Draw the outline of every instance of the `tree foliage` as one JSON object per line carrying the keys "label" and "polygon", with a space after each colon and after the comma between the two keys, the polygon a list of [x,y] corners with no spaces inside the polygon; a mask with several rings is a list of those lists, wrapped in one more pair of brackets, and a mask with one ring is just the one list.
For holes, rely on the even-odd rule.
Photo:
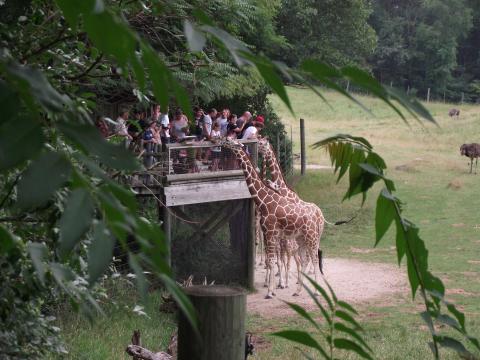
{"label": "tree foliage", "polygon": [[[257,49],[240,40],[249,38],[243,32],[256,12],[255,4],[244,1],[208,1],[191,4],[185,1],[153,1],[131,2],[92,0],[30,0],[8,5],[12,12],[1,17],[0,74],[0,102],[3,112],[0,122],[0,253],[2,267],[11,267],[9,274],[21,274],[22,292],[17,291],[15,280],[5,281],[2,291],[9,306],[0,313],[2,323],[22,318],[21,311],[38,323],[29,328],[37,334],[26,334],[12,322],[1,341],[2,353],[15,347],[15,357],[22,358],[31,353],[41,356],[40,348],[56,332],[50,325],[41,322],[43,300],[68,298],[74,308],[92,316],[101,311],[96,300],[97,285],[107,270],[111,259],[113,242],[117,241],[126,253],[141,295],[148,289],[147,271],[163,281],[165,288],[174,296],[183,312],[195,323],[195,316],[191,304],[172,279],[167,260],[169,250],[159,225],[140,216],[132,190],[119,184],[116,179],[143,168],[137,159],[124,148],[104,140],[92,124],[97,102],[105,101],[110,94],[155,98],[164,107],[174,102],[189,111],[193,102],[238,94],[253,94],[241,79],[258,79],[258,86],[268,85],[293,112],[281,76],[294,78],[311,86],[310,80],[314,79],[352,99],[335,82],[346,78],[382,99],[402,116],[405,109],[415,116],[433,120],[428,112],[415,101],[382,86],[367,73],[352,67],[335,68],[319,61],[305,61],[297,71],[255,53]],[[239,28],[225,17],[216,20],[219,14],[236,15],[247,20]],[[133,233],[140,247],[139,253],[130,252],[126,238]],[[234,83],[230,89],[225,82],[210,93],[201,89],[216,88],[207,82],[212,78]],[[29,336],[37,340],[28,344],[23,340]],[[199,69],[209,69],[199,78]],[[255,27],[248,35],[253,38]],[[269,9],[266,1],[262,9]]]}
{"label": "tree foliage", "polygon": [[367,21],[371,12],[370,2],[363,0],[333,1],[329,0],[283,0],[281,8],[276,19],[278,32],[285,37],[289,45],[288,49],[282,49],[276,54],[278,58],[283,59],[289,66],[296,66],[306,59],[316,59],[329,64],[338,66],[351,65],[366,66],[366,60],[373,52],[376,41],[376,34]]}
{"label": "tree foliage", "polygon": [[375,0],[371,22],[378,35],[378,44],[371,62],[374,73],[379,80],[386,83],[392,82],[396,86],[408,88],[424,97],[429,87],[434,96],[443,98],[444,93],[448,99],[459,100],[461,92],[470,93],[469,82],[479,76],[478,69],[479,54],[478,49],[478,24],[480,13],[475,1],[459,0],[441,0],[425,1],[417,0],[403,1]]}

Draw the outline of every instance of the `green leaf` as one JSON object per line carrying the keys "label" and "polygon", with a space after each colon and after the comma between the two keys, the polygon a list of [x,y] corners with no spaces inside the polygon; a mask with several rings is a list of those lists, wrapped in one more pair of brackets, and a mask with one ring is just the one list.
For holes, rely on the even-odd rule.
{"label": "green leaf", "polygon": [[23,117],[19,118],[13,118],[12,121],[5,121],[0,127],[0,171],[8,169],[17,165],[29,159],[39,152],[45,140],[40,124],[32,118],[28,117]]}
{"label": "green leaf", "polygon": [[6,254],[9,253],[12,248],[14,248],[16,241],[10,232],[4,228],[5,227],[0,226],[0,255]]}
{"label": "green leaf", "polygon": [[41,71],[25,66],[20,65],[12,62],[6,66],[7,73],[19,82],[18,88],[23,90],[23,95],[35,100],[45,111],[56,112],[61,112],[65,110],[64,107],[71,104],[71,100],[67,95],[62,95],[55,90]]}
{"label": "green leaf", "polygon": [[392,87],[386,87],[386,91],[389,93],[390,97],[398,102],[413,115],[416,114],[425,119],[438,125],[435,120],[427,109],[423,105],[420,101],[419,101],[413,96],[409,96],[402,92]]}
{"label": "green leaf", "polygon": [[94,227],[93,239],[88,249],[88,256],[89,284],[92,286],[104,273],[107,269],[112,259],[115,244],[115,240],[108,231],[103,223],[97,222]]}
{"label": "green leaf", "polygon": [[341,77],[341,73],[337,69],[316,60],[309,60],[305,60],[300,66],[300,69],[308,75],[325,86],[343,95],[359,106],[365,111],[370,114],[372,113],[361,103],[357,100],[348,92],[336,83],[335,79],[336,80]]}
{"label": "green leaf", "polygon": [[197,29],[189,20],[184,20],[184,32],[187,39],[188,46],[191,52],[198,52],[202,50],[206,43],[206,39],[202,32]]}
{"label": "green leaf", "polygon": [[45,279],[46,267],[44,261],[47,255],[47,249],[44,243],[35,243],[29,242],[27,246],[28,251],[38,278],[42,284],[45,284]]}
{"label": "green leaf", "polygon": [[360,356],[366,359],[372,359],[372,358],[363,348],[352,341],[348,339],[342,338],[335,338],[334,340],[334,344],[335,348],[353,351],[354,352],[358,354]]}
{"label": "green leaf", "polygon": [[73,297],[75,294],[75,289],[73,289],[67,284],[75,279],[75,276],[71,269],[63,264],[53,262],[49,264],[51,272],[56,282],[65,292],[69,294]]}
{"label": "green leaf", "polygon": [[436,336],[437,341],[441,346],[455,350],[458,354],[464,357],[467,356],[472,359],[476,358],[465,348],[465,347],[461,342],[453,338],[446,336]]}
{"label": "green leaf", "polygon": [[49,151],[44,151],[37,159],[32,162],[24,173],[18,185],[18,200],[17,204],[19,208],[24,209],[30,208],[42,205],[48,201],[56,190],[67,181],[70,176],[71,170],[71,166],[67,159],[61,154]]}
{"label": "green leaf", "polygon": [[286,331],[281,331],[273,333],[272,335],[283,338],[296,343],[315,349],[323,354],[327,355],[323,349],[317,341],[308,333],[304,331],[294,330],[284,330]]}
{"label": "green leaf", "polygon": [[94,212],[94,205],[89,193],[85,188],[79,188],[72,191],[66,201],[65,205],[65,209],[59,222],[60,241],[59,245],[59,249],[61,256],[67,255],[74,247],[81,237],[89,228],[91,224]]}
{"label": "green leaf", "polygon": [[12,120],[15,118],[17,118],[20,107],[19,99],[18,95],[14,93],[5,81],[0,80],[0,107],[2,110],[2,115],[0,118],[0,125],[4,123]]}
{"label": "green leaf", "polygon": [[341,307],[351,312],[356,315],[358,315],[358,312],[349,304],[343,301],[339,300],[338,302],[337,300],[337,306]]}
{"label": "green leaf", "polygon": [[277,69],[274,64],[269,61],[268,59],[244,53],[245,57],[255,64],[256,67],[265,81],[270,87],[280,98],[283,102],[288,108],[293,115],[294,113],[291,104],[281,77],[277,74]]}
{"label": "green leaf", "polygon": [[371,352],[373,352],[371,348],[368,345],[358,333],[356,330],[348,327],[342,323],[336,322],[334,325],[334,329],[340,332],[346,333],[354,338],[362,345]]}
{"label": "green leaf", "polygon": [[397,215],[395,206],[392,200],[392,197],[388,190],[384,188],[379,195],[377,200],[375,220],[376,238],[375,247],[378,244],[388,230]]}
{"label": "green leaf", "polygon": [[360,329],[363,330],[363,329],[359,323],[349,314],[345,312],[342,310],[336,310],[335,312],[335,316],[353,325],[356,329]]}
{"label": "green leaf", "polygon": [[298,314],[302,317],[307,320],[319,330],[320,330],[320,327],[319,326],[311,316],[304,308],[299,305],[293,303],[287,302],[285,302],[286,304]]}
{"label": "green leaf", "polygon": [[460,325],[457,320],[446,314],[440,314],[440,315],[436,317],[436,320],[441,323],[451,327],[456,330],[462,332],[461,326]]}
{"label": "green leaf", "polygon": [[395,218],[396,228],[396,245],[398,264],[400,265],[402,259],[406,252],[406,238],[405,231],[403,223],[403,219],[399,217]]}
{"label": "green leaf", "polygon": [[427,258],[428,260],[428,252],[423,241],[419,236],[419,229],[410,223],[405,234],[409,251],[406,252],[407,256],[407,270],[412,291],[412,295],[413,299],[420,284],[420,277],[426,279],[428,275],[427,273],[428,267]]}
{"label": "green leaf", "polygon": [[327,323],[330,324],[332,323],[332,320],[330,316],[324,307],[319,301],[313,291],[308,288],[308,287],[304,285],[305,290],[307,291],[309,295],[315,303],[316,305],[320,310]]}
{"label": "green leaf", "polygon": [[138,206],[135,197],[134,193],[131,189],[127,189],[115,183],[112,182],[107,185],[102,187],[102,192],[103,190],[111,192],[127,209],[133,213],[137,211]]}
{"label": "green leaf", "polygon": [[198,329],[198,320],[196,311],[191,302],[187,296],[171,277],[166,274],[160,274],[160,278],[165,286],[168,292],[172,295],[183,314],[184,314],[192,326],[197,332]]}
{"label": "green leaf", "polygon": [[142,268],[139,263],[137,259],[137,255],[131,253],[128,254],[129,258],[129,264],[131,268],[134,272],[136,276],[136,282],[139,293],[143,300],[145,300],[147,294],[148,286],[147,280],[144,273]]}
{"label": "green leaf", "polygon": [[159,102],[162,108],[167,108],[169,101],[169,93],[170,87],[169,74],[169,70],[154,51],[150,47],[144,46],[142,49],[144,63],[148,69],[149,77],[151,81],[154,93],[156,98]]}
{"label": "green leaf", "polygon": [[317,283],[311,278],[308,275],[304,274],[304,275],[307,279],[312,285],[315,289],[319,291],[322,296],[326,301],[328,305],[330,310],[333,311],[334,308],[332,300],[330,298],[325,290]]}
{"label": "green leaf", "polygon": [[131,152],[129,152],[123,145],[113,145],[105,140],[94,126],[86,124],[81,124],[70,122],[62,122],[57,125],[68,139],[82,147],[84,151],[97,156],[106,165],[116,169],[131,170],[135,170],[139,169],[139,164]]}

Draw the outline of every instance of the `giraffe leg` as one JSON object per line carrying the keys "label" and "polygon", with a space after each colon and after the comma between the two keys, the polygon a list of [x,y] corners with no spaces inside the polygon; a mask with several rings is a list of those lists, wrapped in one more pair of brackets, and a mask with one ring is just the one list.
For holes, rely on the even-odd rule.
{"label": "giraffe leg", "polygon": [[[309,249],[309,254],[313,264],[315,281],[317,283],[319,282],[320,272],[319,262],[318,251],[318,247],[313,247]],[[318,290],[316,288],[314,294],[314,295],[318,296],[319,294]]]}
{"label": "giraffe leg", "polygon": [[282,289],[286,288],[285,287],[282,274],[283,270],[285,266],[286,252],[286,248],[285,239],[281,239],[279,243],[280,247],[278,252],[279,256],[277,264],[278,266],[279,281],[278,282],[277,288]]}
{"label": "giraffe leg", "polygon": [[290,264],[292,255],[290,251],[287,251],[285,265],[285,283],[284,288],[288,288],[289,286],[288,284],[289,280]]}
{"label": "giraffe leg", "polygon": [[274,230],[268,230],[264,233],[265,243],[265,251],[266,249],[265,258],[267,269],[268,276],[267,278],[268,286],[267,292],[266,299],[271,299],[275,294],[273,290],[274,288],[274,263],[276,255],[276,239]]}
{"label": "giraffe leg", "polygon": [[300,290],[303,285],[302,282],[302,262],[301,258],[300,253],[298,250],[293,256],[296,263],[297,269],[297,289],[293,296],[299,296]]}

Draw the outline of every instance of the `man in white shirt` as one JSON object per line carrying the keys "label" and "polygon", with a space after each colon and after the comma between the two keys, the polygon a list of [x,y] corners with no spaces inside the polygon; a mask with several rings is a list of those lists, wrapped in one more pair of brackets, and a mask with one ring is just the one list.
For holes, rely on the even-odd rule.
{"label": "man in white shirt", "polygon": [[222,110],[222,112],[221,116],[217,118],[217,123],[219,124],[220,128],[220,133],[221,137],[225,137],[227,133],[228,119],[228,118],[230,114],[230,110],[226,108]]}
{"label": "man in white shirt", "polygon": [[215,118],[217,114],[217,110],[213,108],[209,110],[209,112],[203,118],[203,127],[202,136],[208,140],[210,139],[211,132],[213,123],[212,118]]}

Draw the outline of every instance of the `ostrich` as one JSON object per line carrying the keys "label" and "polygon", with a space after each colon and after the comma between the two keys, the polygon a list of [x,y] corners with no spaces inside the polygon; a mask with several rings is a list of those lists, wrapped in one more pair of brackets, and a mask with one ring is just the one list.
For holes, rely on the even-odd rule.
{"label": "ostrich", "polygon": [[449,110],[448,115],[453,118],[458,119],[460,114],[460,110],[455,108],[453,108]]}
{"label": "ostrich", "polygon": [[470,173],[472,173],[473,161],[474,157],[476,160],[476,166],[475,175],[476,173],[478,162],[478,157],[480,157],[480,144],[476,143],[472,143],[470,144],[463,144],[460,148],[460,152],[461,154],[470,158]]}

